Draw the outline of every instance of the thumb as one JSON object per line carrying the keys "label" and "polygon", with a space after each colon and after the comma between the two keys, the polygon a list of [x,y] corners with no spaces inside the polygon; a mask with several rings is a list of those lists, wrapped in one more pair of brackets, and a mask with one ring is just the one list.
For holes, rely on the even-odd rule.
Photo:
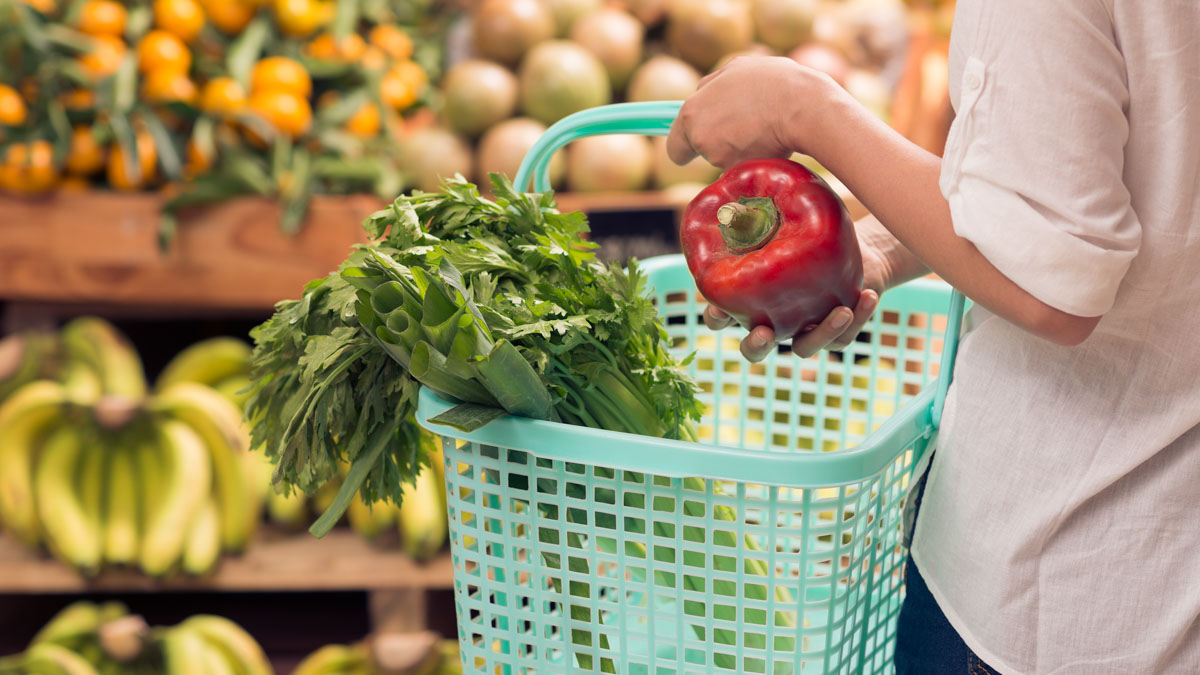
{"label": "thumb", "polygon": [[696,157],[697,153],[688,136],[682,116],[681,116],[672,123],[667,139],[666,147],[669,159],[679,165],[684,165]]}

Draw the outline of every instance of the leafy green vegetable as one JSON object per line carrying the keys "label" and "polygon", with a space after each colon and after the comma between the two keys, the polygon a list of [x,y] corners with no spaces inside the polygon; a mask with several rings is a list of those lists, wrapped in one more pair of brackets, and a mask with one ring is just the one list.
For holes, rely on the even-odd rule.
{"label": "leafy green vegetable", "polygon": [[662,437],[685,438],[701,411],[694,386],[667,352],[666,334],[645,294],[645,279],[634,262],[627,269],[601,263],[582,236],[589,229],[582,213],[559,214],[551,194],[521,194],[502,176],[492,176],[495,199],[487,199],[462,178],[447,182],[442,191],[403,196],[363,224],[373,242],[356,250],[337,272],[309,284],[300,300],[280,303],[274,316],[251,334],[256,342],[252,375],[258,385],[248,404],[254,439],[276,462],[275,481],[310,494],[337,473],[339,462],[348,460],[353,468],[333,506],[313,528],[315,534],[326,532],[361,486],[363,499],[399,501],[426,458],[417,451],[419,432],[413,419],[418,383],[474,407],[449,417],[452,425],[483,425],[496,417],[480,413],[479,406],[524,416]]}

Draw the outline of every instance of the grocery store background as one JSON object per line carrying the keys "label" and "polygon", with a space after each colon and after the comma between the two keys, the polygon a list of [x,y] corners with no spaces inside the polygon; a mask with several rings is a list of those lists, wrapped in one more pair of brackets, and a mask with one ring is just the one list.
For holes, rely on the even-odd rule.
{"label": "grocery store background", "polygon": [[[611,102],[684,99],[702,76],[740,54],[779,54],[827,72],[880,117],[922,146],[939,153],[951,118],[945,65],[954,2],[882,0],[178,0],[18,0],[0,4],[0,403],[30,379],[70,379],[79,335],[105,335],[141,360],[148,388],[161,394],[168,379],[193,379],[232,406],[241,405],[246,355],[220,338],[247,339],[278,300],[297,297],[307,280],[327,275],[364,236],[361,220],[404,190],[436,188],[441,178],[460,173],[486,186],[489,171],[514,175],[520,160],[546,126],[574,111]],[[323,540],[304,531],[333,493],[289,500],[269,493],[267,473],[245,466],[244,474],[262,479],[238,497],[252,524],[242,553],[226,541],[189,567],[150,577],[136,560],[103,561],[82,571],[69,552],[13,531],[0,535],[0,656],[21,652],[50,617],[75,600],[120,601],[153,626],[174,625],[197,613],[233,619],[258,641],[281,673],[324,644],[356,644],[370,635],[408,635],[428,630],[454,639],[452,581],[443,520],[413,524],[413,515],[380,508],[373,516],[352,515]],[[719,173],[701,159],[679,168],[667,160],[662,139],[610,136],[576,141],[550,168],[561,208],[587,212],[603,258],[618,260],[675,252],[677,218],[689,199]],[[856,216],[865,212],[834,178],[826,176]]]}

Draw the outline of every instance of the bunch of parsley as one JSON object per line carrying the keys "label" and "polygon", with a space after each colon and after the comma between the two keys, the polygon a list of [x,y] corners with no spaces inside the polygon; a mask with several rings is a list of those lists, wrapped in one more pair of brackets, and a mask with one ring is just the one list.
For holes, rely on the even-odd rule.
{"label": "bunch of parsley", "polygon": [[308,284],[300,300],[280,302],[273,317],[252,332],[256,345],[251,362],[255,389],[247,406],[254,440],[276,463],[275,482],[311,494],[337,474],[340,461],[352,466],[333,505],[312,528],[317,535],[328,531],[358,491],[369,502],[381,499],[399,502],[427,458],[420,450],[420,431],[413,418],[419,384],[466,403],[445,416],[445,424],[475,427],[503,414],[518,414],[599,428],[671,438],[691,438],[690,425],[702,412],[694,384],[667,352],[667,336],[645,292],[645,279],[633,262],[626,268],[600,262],[582,236],[589,230],[583,213],[558,213],[551,194],[522,194],[501,176],[492,175],[493,197],[488,199],[461,177],[446,183],[441,191],[403,196],[364,222],[372,243],[357,249],[337,272]]}

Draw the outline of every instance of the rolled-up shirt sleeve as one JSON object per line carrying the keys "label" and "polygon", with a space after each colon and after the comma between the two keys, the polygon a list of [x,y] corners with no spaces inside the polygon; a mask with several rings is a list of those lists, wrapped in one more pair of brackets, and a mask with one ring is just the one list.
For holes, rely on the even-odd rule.
{"label": "rolled-up shirt sleeve", "polygon": [[1140,245],[1141,229],[1123,179],[1125,143],[1129,136],[1125,67],[1105,4],[1097,0],[1010,0],[1006,2],[975,3],[981,16],[972,18],[971,52],[952,54],[962,71],[952,87],[957,113],[947,141],[940,183],[941,191],[949,202],[955,233],[968,240],[1003,274],[1045,304],[1077,316],[1099,316],[1112,307],[1118,288]]}

